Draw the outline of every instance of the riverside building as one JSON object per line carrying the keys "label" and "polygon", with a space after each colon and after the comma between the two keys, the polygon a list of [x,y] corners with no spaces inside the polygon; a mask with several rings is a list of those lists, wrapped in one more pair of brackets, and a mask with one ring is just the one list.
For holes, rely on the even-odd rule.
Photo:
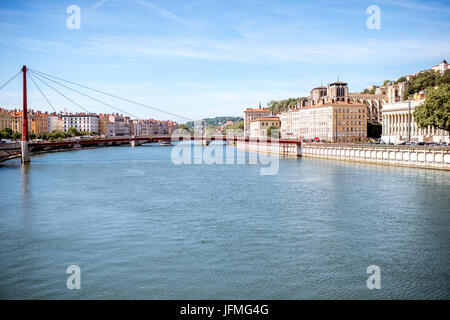
{"label": "riverside building", "polygon": [[280,128],[280,119],[277,117],[261,117],[263,118],[258,118],[254,120],[250,121],[250,127],[249,129],[250,133],[250,137],[258,138],[264,137],[268,137],[267,133],[269,128],[274,127]]}
{"label": "riverside building", "polygon": [[99,116],[95,114],[66,114],[62,116],[63,124],[63,131],[66,132],[72,127],[82,132],[92,132],[99,133]]}
{"label": "riverside building", "polygon": [[395,144],[405,142],[450,142],[449,137],[449,132],[439,129],[429,127],[427,128],[419,128],[415,121],[413,113],[416,107],[422,104],[426,99],[421,99],[419,100],[410,100],[402,102],[387,103],[383,105],[383,112],[382,139],[385,143],[393,143]]}
{"label": "riverside building", "polygon": [[367,117],[366,113],[367,107],[362,104],[353,103],[348,100],[346,101],[336,101],[304,107],[299,109],[280,114],[281,126],[281,139],[297,139],[317,141],[338,142],[361,142],[367,140]]}
{"label": "riverside building", "polygon": [[249,137],[250,133],[250,125],[251,121],[253,121],[259,118],[272,116],[271,115],[271,111],[269,109],[265,108],[261,108],[257,109],[247,108],[244,112],[244,135]]}

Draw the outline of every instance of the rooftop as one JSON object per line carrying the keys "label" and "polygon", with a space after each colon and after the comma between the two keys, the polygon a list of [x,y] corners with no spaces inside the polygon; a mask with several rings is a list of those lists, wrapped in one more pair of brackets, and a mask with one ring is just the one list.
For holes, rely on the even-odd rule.
{"label": "rooftop", "polygon": [[269,112],[271,111],[266,108],[260,108],[262,109],[258,108],[254,109],[252,108],[248,108],[243,112]]}

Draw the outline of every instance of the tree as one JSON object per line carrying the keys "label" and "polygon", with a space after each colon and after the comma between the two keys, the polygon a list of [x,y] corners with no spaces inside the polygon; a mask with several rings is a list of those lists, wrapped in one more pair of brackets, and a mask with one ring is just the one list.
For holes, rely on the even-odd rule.
{"label": "tree", "polygon": [[395,81],[396,84],[400,83],[407,82],[407,80],[405,76],[401,77]]}
{"label": "tree", "polygon": [[450,84],[450,69],[447,69],[440,77],[437,82],[437,85],[446,84]]}
{"label": "tree", "polygon": [[80,136],[80,132],[75,128],[74,127],[71,127],[67,130],[67,134],[72,137],[79,136]]}
{"label": "tree", "polygon": [[191,131],[189,127],[185,124],[180,124],[178,127],[179,130],[187,131],[187,132],[191,133]]}
{"label": "tree", "polygon": [[440,75],[439,73],[432,70],[430,70],[423,72],[419,73],[414,77],[413,77],[409,83],[409,86],[406,92],[406,96],[410,97],[415,93],[417,93],[428,88],[433,87],[437,84],[439,77],[440,79]]}
{"label": "tree", "polygon": [[421,105],[416,107],[414,111],[414,117],[416,122],[420,128],[425,128],[429,126],[447,131],[450,131],[450,84],[443,84],[436,89],[431,89],[427,94],[425,102]]}
{"label": "tree", "polygon": [[271,101],[267,104],[268,108],[272,113],[273,114],[277,114],[281,112],[286,111],[293,107],[294,107],[303,100],[307,100],[307,98],[305,97],[302,97],[298,98],[290,98],[285,100],[275,101]]}
{"label": "tree", "polygon": [[0,131],[0,139],[11,139],[14,133],[12,129],[10,128],[6,128]]}
{"label": "tree", "polygon": [[370,90],[366,88],[362,93],[365,94],[375,94],[375,89],[370,89]]}
{"label": "tree", "polygon": [[224,128],[224,132],[227,133],[229,130],[233,130],[233,134],[237,134],[236,130],[237,131],[243,131],[244,129],[244,121],[237,121],[232,124],[233,125],[228,125]]}
{"label": "tree", "polygon": [[382,126],[380,123],[376,123],[368,122],[367,125],[367,134],[368,138],[378,139],[381,137],[382,131]]}
{"label": "tree", "polygon": [[390,85],[392,83],[391,80],[385,80],[383,83],[384,87],[386,85]]}
{"label": "tree", "polygon": [[272,138],[272,133],[274,136],[273,138],[280,138],[280,127],[278,126],[272,126],[268,128],[267,132],[267,136],[270,138]]}
{"label": "tree", "polygon": [[20,132],[13,132],[12,136],[10,137],[14,140],[20,140],[22,136]]}

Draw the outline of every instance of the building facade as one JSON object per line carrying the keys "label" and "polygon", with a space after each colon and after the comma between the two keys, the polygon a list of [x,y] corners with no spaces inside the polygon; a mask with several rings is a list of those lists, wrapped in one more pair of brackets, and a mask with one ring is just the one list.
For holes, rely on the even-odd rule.
{"label": "building facade", "polygon": [[65,133],[72,127],[76,129],[81,132],[90,132],[99,133],[99,116],[94,114],[66,114],[62,116],[63,130]]}
{"label": "building facade", "polygon": [[259,138],[268,137],[267,132],[268,134],[268,129],[272,127],[280,127],[280,119],[277,117],[261,117],[263,118],[258,118],[250,122],[250,129],[249,127],[250,134],[249,136],[253,138]]}
{"label": "building facade", "polygon": [[445,142],[449,143],[449,132],[439,129],[435,129],[430,127],[422,129],[418,127],[413,114],[415,108],[423,103],[426,99],[412,100],[394,103],[390,103],[383,105],[383,113],[382,142],[389,143],[416,142]]}
{"label": "building facade", "polygon": [[347,83],[341,81],[337,81],[328,85],[327,87],[321,86],[315,88],[311,90],[310,95],[310,99],[311,105],[321,104],[333,102],[343,102],[347,100],[348,94],[348,88]]}
{"label": "building facade", "polygon": [[6,110],[0,109],[0,131],[5,129],[7,128],[11,128],[12,124],[12,116]]}
{"label": "building facade", "polygon": [[30,131],[36,134],[37,134],[49,132],[49,113],[33,112],[31,114],[32,130]]}
{"label": "building facade", "polygon": [[244,135],[249,137],[250,133],[250,125],[251,121],[253,121],[259,118],[272,116],[271,115],[271,111],[266,108],[261,108],[257,109],[247,108],[244,112]]}
{"label": "building facade", "polygon": [[108,117],[107,130],[107,134],[105,135],[112,136],[125,136],[130,134],[130,119],[131,118],[117,115],[111,115]]}
{"label": "building facade", "polygon": [[[11,117],[11,129],[16,132],[22,133],[22,115],[23,113],[19,111],[14,111],[10,113]],[[32,115],[28,114],[28,132],[32,132],[32,123],[31,116]]]}
{"label": "building facade", "polygon": [[62,117],[55,114],[51,114],[48,118],[48,130],[49,132],[56,131],[62,131],[63,129],[63,122]]}
{"label": "building facade", "polygon": [[406,82],[394,83],[386,87],[386,93],[387,103],[391,103],[402,102],[406,100],[406,91],[408,90],[409,86],[409,82],[405,81]]}
{"label": "building facade", "polygon": [[148,120],[134,120],[133,123],[132,128],[133,135],[138,136],[166,135],[172,134],[178,127],[178,123],[171,121],[162,121],[150,119]]}
{"label": "building facade", "polygon": [[442,60],[438,65],[432,67],[432,71],[433,70],[437,72],[440,72],[441,74],[445,72],[446,70],[450,69],[450,64],[448,64],[446,60]]}
{"label": "building facade", "polygon": [[281,139],[300,139],[308,141],[347,142],[361,142],[367,140],[367,117],[366,113],[367,107],[362,104],[358,104],[349,101],[345,102],[338,102],[321,104],[313,106],[309,106],[296,110],[280,114],[281,124]]}

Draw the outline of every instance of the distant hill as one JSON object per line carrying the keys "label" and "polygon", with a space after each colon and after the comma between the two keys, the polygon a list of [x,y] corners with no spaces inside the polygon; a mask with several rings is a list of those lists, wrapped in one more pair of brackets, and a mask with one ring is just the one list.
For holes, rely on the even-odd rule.
{"label": "distant hill", "polygon": [[[202,119],[206,122],[206,126],[217,127],[225,125],[226,122],[231,121],[235,122],[239,121],[243,121],[243,118],[241,117],[224,116],[222,117],[208,118]],[[190,127],[188,128],[193,128],[194,126],[194,122],[192,121],[186,123],[186,126]]]}

